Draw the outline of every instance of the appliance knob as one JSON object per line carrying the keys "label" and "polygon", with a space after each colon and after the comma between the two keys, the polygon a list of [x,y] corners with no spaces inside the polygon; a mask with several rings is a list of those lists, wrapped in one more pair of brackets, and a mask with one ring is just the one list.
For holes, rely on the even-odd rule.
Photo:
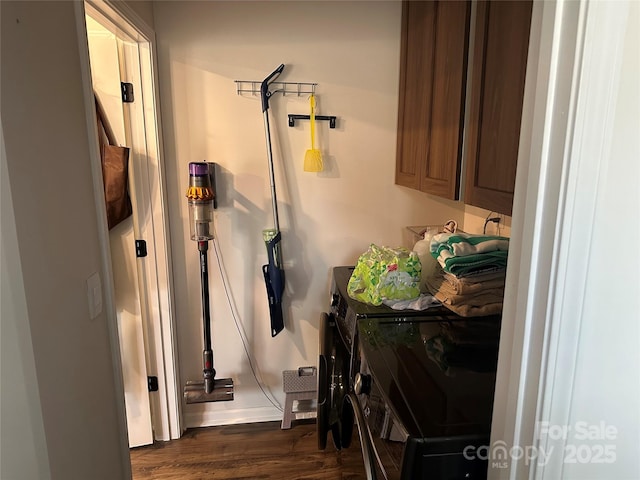
{"label": "appliance knob", "polygon": [[330,303],[331,307],[337,307],[339,303],[340,298],[339,294],[335,293],[333,293],[331,297],[331,301]]}
{"label": "appliance knob", "polygon": [[368,395],[371,391],[371,375],[361,373],[357,373],[355,377],[354,388],[354,392],[359,395],[362,394]]}

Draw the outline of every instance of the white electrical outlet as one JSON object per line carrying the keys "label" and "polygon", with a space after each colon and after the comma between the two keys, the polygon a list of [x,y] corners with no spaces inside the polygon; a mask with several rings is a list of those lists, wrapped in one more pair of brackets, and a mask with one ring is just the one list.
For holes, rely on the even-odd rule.
{"label": "white electrical outlet", "polygon": [[87,290],[90,318],[94,319],[98,317],[102,311],[102,295],[100,275],[96,272],[90,276],[87,280]]}

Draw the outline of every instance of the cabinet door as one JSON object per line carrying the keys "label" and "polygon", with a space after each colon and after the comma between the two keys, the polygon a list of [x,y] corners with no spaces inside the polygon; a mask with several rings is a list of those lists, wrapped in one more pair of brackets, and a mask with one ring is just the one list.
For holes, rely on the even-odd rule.
{"label": "cabinet door", "polygon": [[465,196],[465,203],[501,213],[511,215],[520,132],[532,6],[531,0],[518,1],[477,2],[477,8],[471,93],[469,117]]}
{"label": "cabinet door", "polygon": [[452,199],[458,198],[462,143],[470,2],[464,1],[404,1],[403,6],[400,88],[396,169],[396,184]]}

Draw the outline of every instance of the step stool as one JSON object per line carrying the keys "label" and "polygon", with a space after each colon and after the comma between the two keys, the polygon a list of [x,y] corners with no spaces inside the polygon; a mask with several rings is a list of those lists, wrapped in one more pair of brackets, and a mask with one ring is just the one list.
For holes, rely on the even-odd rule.
{"label": "step stool", "polygon": [[301,367],[296,370],[287,370],[283,371],[283,390],[286,394],[284,411],[281,425],[281,429],[287,429],[291,428],[291,422],[294,415],[293,408],[293,402],[303,400],[317,400],[317,370],[315,366],[308,367]]}

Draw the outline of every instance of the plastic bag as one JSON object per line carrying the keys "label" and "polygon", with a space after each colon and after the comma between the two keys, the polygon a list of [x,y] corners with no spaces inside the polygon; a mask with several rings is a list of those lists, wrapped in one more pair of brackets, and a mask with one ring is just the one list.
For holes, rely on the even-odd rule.
{"label": "plastic bag", "polygon": [[406,300],[417,298],[420,294],[419,285],[421,273],[421,264],[417,254],[403,247],[396,248],[380,247],[372,243],[368,250],[360,256],[347,286],[347,292],[350,297],[361,302],[377,306],[382,304],[383,300]]}

